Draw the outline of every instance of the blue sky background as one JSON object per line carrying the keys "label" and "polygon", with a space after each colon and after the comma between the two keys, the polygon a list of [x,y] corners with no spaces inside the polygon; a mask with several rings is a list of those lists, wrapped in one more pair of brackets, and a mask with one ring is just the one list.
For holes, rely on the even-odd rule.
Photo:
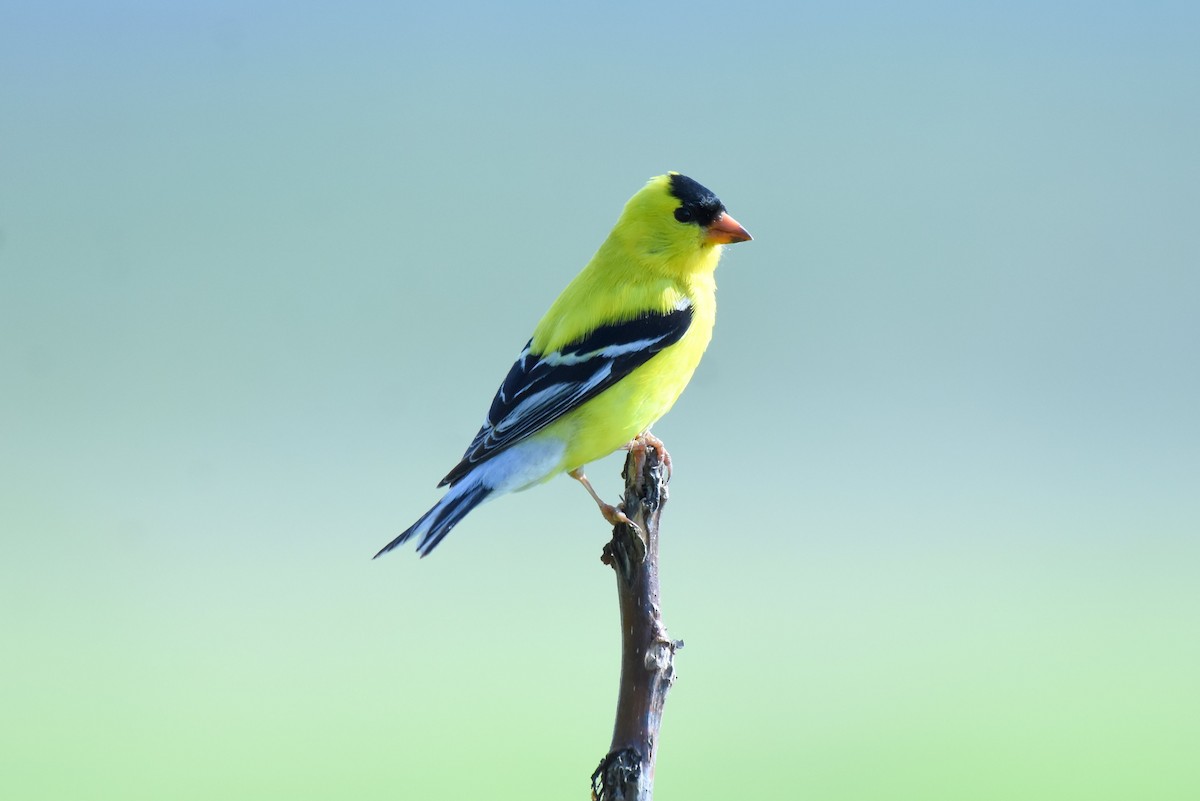
{"label": "blue sky background", "polygon": [[[1200,792],[1200,643],[1195,636],[1200,540],[1200,54],[1200,12],[1193,3],[1051,4],[610,4],[581,10],[550,5],[45,4],[0,6],[0,612],[10,655],[0,669],[0,793],[26,799],[525,797],[532,767],[547,797],[586,797],[586,779],[607,746],[619,662],[612,580],[596,559],[607,535],[585,495],[566,479],[479,509],[429,559],[368,557],[431,505],[535,320],[601,241],[625,201],[650,175],[680,169],[713,189],[757,238],[725,256],[716,338],[688,393],[658,427],[677,464],[664,526],[664,606],[672,634],[687,641],[666,715],[658,776],[659,798],[1192,799]],[[619,457],[588,470],[605,496],[617,494]]]}

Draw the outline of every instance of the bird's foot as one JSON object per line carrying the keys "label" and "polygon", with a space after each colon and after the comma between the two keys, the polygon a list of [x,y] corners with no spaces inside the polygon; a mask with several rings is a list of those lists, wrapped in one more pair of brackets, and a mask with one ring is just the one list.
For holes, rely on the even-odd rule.
{"label": "bird's foot", "polygon": [[581,468],[574,469],[567,474],[581,483],[597,504],[604,519],[611,525],[626,524],[641,536],[641,530],[633,520],[629,518],[621,508],[604,502],[597,494]]}
{"label": "bird's foot", "polygon": [[639,470],[644,457],[646,448],[651,447],[658,452],[660,461],[666,472],[666,483],[670,481],[672,474],[672,463],[670,455],[663,442],[648,430],[626,444],[623,449],[635,455],[639,460]]}
{"label": "bird's foot", "polygon": [[628,517],[620,507],[608,504],[603,502],[599,502],[600,511],[602,515],[609,524],[615,526],[619,524],[624,524],[640,533],[640,529],[634,521]]}

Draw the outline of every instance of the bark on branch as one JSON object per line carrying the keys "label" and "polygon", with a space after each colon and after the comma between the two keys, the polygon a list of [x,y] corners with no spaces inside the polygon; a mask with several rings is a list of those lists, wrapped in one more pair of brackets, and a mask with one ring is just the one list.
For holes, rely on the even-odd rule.
{"label": "bark on branch", "polygon": [[622,651],[620,685],[611,749],[592,776],[593,801],[649,801],[652,797],[655,760],[665,698],[674,678],[673,655],[684,643],[670,640],[661,617],[659,598],[659,517],[667,496],[669,456],[657,438],[644,437],[631,449],[623,470],[626,486],[621,507],[638,528],[623,524],[614,526],[612,539],[604,548],[602,561],[612,567],[616,575],[622,634]]}

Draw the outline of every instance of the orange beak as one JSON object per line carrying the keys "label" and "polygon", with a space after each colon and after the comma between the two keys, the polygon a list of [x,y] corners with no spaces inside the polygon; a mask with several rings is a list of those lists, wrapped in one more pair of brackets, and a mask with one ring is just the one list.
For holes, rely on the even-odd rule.
{"label": "orange beak", "polygon": [[707,227],[707,241],[712,244],[728,244],[746,241],[750,241],[753,237],[736,220],[726,213],[722,213],[714,222]]}

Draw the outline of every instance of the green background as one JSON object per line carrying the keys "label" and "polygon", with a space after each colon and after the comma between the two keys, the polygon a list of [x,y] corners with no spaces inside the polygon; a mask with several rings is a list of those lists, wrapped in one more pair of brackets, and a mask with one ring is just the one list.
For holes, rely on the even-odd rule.
{"label": "green background", "polygon": [[[1200,5],[1055,2],[554,5],[3,3],[0,67],[0,796],[16,799],[582,798],[610,734],[619,649],[612,575],[597,561],[607,531],[584,493],[566,478],[479,509],[430,558],[369,556],[440,497],[434,482],[456,462],[533,323],[601,241],[627,198],[650,176],[679,169],[712,188],[757,239],[725,254],[715,342],[679,406],[656,428],[676,459],[662,555],[666,623],[687,644],[666,712],[658,774],[658,798],[983,799],[1200,799]],[[617,495],[619,458],[590,468],[603,495]]]}

